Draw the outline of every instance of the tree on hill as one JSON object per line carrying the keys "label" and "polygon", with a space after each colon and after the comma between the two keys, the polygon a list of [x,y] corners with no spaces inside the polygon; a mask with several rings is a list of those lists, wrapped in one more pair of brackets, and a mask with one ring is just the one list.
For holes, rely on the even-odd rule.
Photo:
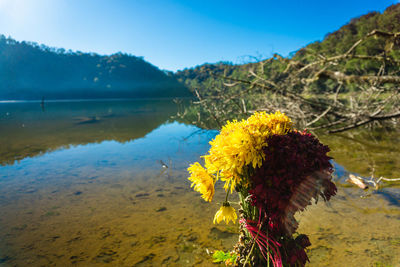
{"label": "tree on hill", "polygon": [[118,53],[108,56],[103,56],[93,53],[73,52],[49,47],[30,42],[19,42],[0,34],[0,99],[22,99],[61,98],[95,98],[118,97],[167,97],[188,96],[189,94],[186,88],[178,82],[174,76],[164,72],[147,62],[143,58],[123,53]]}
{"label": "tree on hill", "polygon": [[[310,129],[326,129],[330,132],[339,132],[371,123],[378,123],[387,119],[397,123],[400,116],[400,67],[400,3],[389,8],[382,14],[374,12],[353,20],[337,31],[326,36],[322,42],[315,42],[301,49],[290,58],[286,58],[276,55],[272,58],[258,63],[239,66],[220,66],[217,73],[207,66],[208,83],[215,86],[206,90],[202,87],[192,89],[198,97],[197,107],[187,111],[185,115],[189,119],[206,127],[219,127],[224,120],[247,116],[257,110],[275,111],[280,110],[294,119],[300,126]],[[206,75],[200,72],[195,78]],[[233,75],[234,69],[240,72]]]}

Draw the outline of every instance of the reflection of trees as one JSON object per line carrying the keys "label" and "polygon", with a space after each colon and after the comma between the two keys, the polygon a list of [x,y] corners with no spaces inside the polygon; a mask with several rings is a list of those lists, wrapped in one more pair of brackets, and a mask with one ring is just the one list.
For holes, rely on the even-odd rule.
{"label": "reflection of trees", "polygon": [[128,142],[144,136],[169,119],[176,111],[175,104],[170,101],[134,101],[106,102],[46,103],[46,113],[41,111],[39,103],[31,104],[11,104],[0,106],[13,116],[0,122],[0,131],[2,135],[0,142],[0,164],[12,164],[16,160],[20,160],[27,157],[31,157],[61,148],[77,145],[82,145],[90,143],[99,143],[106,140],[114,140],[120,142]]}
{"label": "reflection of trees", "polygon": [[362,184],[356,184],[359,182],[364,183],[364,186],[368,186],[373,190],[377,184],[381,187],[397,185],[399,181],[390,181],[386,179],[394,179],[400,176],[400,171],[398,167],[400,163],[400,138],[397,132],[387,131],[384,129],[370,131],[364,130],[353,130],[338,134],[332,135],[326,135],[322,134],[318,137],[333,150],[329,153],[338,163],[342,165],[350,172],[357,173],[356,178],[352,179],[350,177],[349,182],[362,188]]}

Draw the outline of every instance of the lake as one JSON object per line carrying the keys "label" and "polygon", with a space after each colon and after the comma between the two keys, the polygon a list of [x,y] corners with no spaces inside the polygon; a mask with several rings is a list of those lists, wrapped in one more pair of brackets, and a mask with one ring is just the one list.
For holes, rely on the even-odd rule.
{"label": "lake", "polygon": [[[177,112],[177,105],[171,100],[111,100],[107,101],[61,101],[47,102],[42,107],[40,102],[0,102],[0,266],[214,266],[209,253],[217,249],[230,250],[237,239],[237,225],[213,225],[212,220],[225,196],[220,183],[212,204],[206,203],[191,189],[186,168],[209,150],[209,141],[219,132],[200,128],[177,121],[171,117]],[[310,266],[400,266],[400,183],[386,184],[377,191],[365,192],[344,182],[350,172],[365,176],[375,175],[391,178],[400,177],[400,138],[398,133],[383,130],[379,131],[358,130],[343,134],[329,135],[318,134],[320,140],[331,147],[331,155],[335,160],[335,180],[339,193],[327,204],[320,202],[297,216],[300,223],[299,232],[309,235],[312,245],[309,250]]]}

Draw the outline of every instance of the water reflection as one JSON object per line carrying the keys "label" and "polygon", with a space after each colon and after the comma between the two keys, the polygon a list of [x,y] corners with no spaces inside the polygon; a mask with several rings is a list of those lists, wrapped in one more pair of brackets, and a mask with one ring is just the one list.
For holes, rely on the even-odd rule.
{"label": "water reflection", "polygon": [[[47,103],[43,113],[38,103],[0,105],[1,161],[4,166],[0,167],[0,265],[11,266],[71,266],[213,266],[207,252],[216,249],[230,250],[236,240],[237,225],[212,225],[212,218],[225,196],[219,189],[212,204],[206,203],[191,189],[187,178],[186,167],[207,151],[209,142],[217,132],[201,130],[197,127],[167,120],[176,110],[172,101],[120,101],[95,103]],[[309,235],[313,245],[310,251],[311,266],[365,266],[397,264],[400,260],[400,237],[397,232],[400,226],[399,188],[392,185],[365,198],[360,198],[364,193],[357,188],[347,187],[344,181],[349,171],[368,175],[371,162],[375,162],[376,171],[386,176],[395,175],[400,153],[396,146],[385,157],[381,156],[389,145],[390,141],[363,138],[363,133],[353,133],[353,139],[341,136],[319,137],[330,145],[334,156],[339,193],[327,207],[323,202],[312,206],[304,213],[299,215],[300,225],[299,232]],[[398,137],[388,135],[392,142],[398,142]],[[373,141],[374,147],[360,148]]]}
{"label": "water reflection", "polygon": [[330,146],[331,150],[330,154],[335,160],[339,164],[345,167],[348,171],[360,174],[367,177],[373,175],[376,177],[384,176],[390,178],[400,177],[400,129],[393,131],[388,131],[384,129],[377,129],[373,131],[365,129],[359,129],[339,134],[331,135],[318,135],[322,142]]}
{"label": "water reflection", "polygon": [[170,100],[132,100],[128,101],[104,101],[46,102],[46,108],[44,113],[39,102],[15,103],[0,103],[0,131],[1,135],[0,142],[1,149],[0,154],[0,164],[9,164],[26,157],[30,157],[60,148],[75,145],[100,142],[107,140],[114,140],[120,142],[125,142],[142,137],[169,119],[176,111],[176,105]]}

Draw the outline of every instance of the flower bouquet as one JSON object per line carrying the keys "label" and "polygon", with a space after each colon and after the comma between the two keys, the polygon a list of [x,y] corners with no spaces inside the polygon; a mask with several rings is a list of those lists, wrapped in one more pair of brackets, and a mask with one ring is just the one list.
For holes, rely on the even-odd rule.
{"label": "flower bouquet", "polygon": [[228,198],[234,191],[238,192],[240,201],[239,216],[239,239],[233,250],[227,253],[220,251],[214,253],[215,262],[223,261],[226,265],[237,266],[304,266],[308,260],[305,248],[311,245],[306,235],[296,233],[298,224],[294,216],[297,211],[303,211],[307,205],[311,204],[312,198],[317,202],[320,196],[327,202],[337,191],[335,184],[331,180],[332,166],[327,155],[329,148],[323,145],[313,136],[305,131],[301,132],[294,129],[291,120],[279,111],[274,114],[268,114],[264,112],[257,112],[246,120],[227,122],[218,135],[210,142],[211,147],[207,155],[203,156],[205,163],[204,167],[198,162],[191,165],[188,169],[194,190],[200,192],[204,200],[211,202],[215,191],[215,183],[219,180],[223,181],[226,194],[225,201],[215,215],[214,224],[222,221],[235,223],[238,217]]}

